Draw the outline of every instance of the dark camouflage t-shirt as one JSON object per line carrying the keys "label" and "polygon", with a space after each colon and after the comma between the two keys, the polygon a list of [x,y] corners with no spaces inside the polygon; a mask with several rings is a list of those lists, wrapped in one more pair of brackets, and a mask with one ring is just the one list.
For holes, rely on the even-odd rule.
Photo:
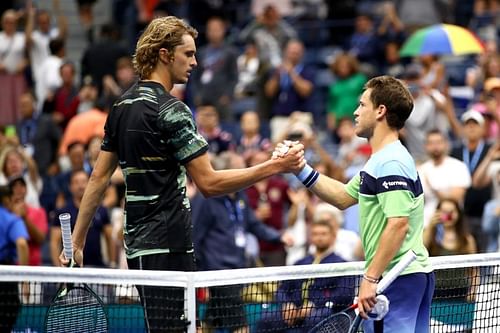
{"label": "dark camouflage t-shirt", "polygon": [[109,115],[105,125],[105,135],[102,145],[102,150],[117,153],[126,182],[124,238],[127,257],[131,258],[147,254],[192,251],[191,228],[191,213],[189,201],[186,195],[186,171],[183,165],[207,151],[208,147],[207,142],[197,131],[190,109],[182,102],[172,96],[159,83],[147,81],[136,84],[117,101]]}

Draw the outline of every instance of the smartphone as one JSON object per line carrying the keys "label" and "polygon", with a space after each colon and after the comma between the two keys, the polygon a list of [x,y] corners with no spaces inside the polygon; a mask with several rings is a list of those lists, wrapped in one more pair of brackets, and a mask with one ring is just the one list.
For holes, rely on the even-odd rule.
{"label": "smartphone", "polygon": [[444,221],[450,221],[452,218],[452,213],[442,213],[440,217],[441,220]]}

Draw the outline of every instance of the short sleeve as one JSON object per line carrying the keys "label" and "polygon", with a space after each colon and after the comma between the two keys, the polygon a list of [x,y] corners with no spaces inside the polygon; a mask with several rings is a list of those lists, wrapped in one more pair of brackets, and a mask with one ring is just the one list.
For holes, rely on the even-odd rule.
{"label": "short sleeve", "polygon": [[116,128],[117,127],[113,126],[115,122],[115,112],[112,110],[106,120],[104,128],[104,137],[101,145],[101,149],[104,151],[111,152],[116,152],[117,150],[117,137]]}
{"label": "short sleeve", "polygon": [[351,180],[345,185],[345,189],[346,191],[349,195],[357,200],[358,200],[359,195],[360,183],[360,175],[358,174],[351,178]]}
{"label": "short sleeve", "polygon": [[158,119],[158,126],[162,132],[162,134],[168,145],[172,148],[175,159],[181,163],[184,164],[208,151],[208,145],[206,141],[197,131],[190,109],[183,102],[177,101],[161,108]]}
{"label": "short sleeve", "polygon": [[18,239],[23,238],[27,240],[29,239],[29,235],[27,231],[26,227],[24,223],[21,219],[17,217],[13,217],[10,227],[8,231],[8,236],[11,241],[11,242],[15,243]]}

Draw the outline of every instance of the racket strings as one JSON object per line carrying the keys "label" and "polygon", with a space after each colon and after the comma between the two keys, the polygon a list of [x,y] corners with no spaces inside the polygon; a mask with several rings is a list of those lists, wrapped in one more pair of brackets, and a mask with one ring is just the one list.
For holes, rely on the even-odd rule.
{"label": "racket strings", "polygon": [[349,332],[350,329],[355,317],[355,311],[350,311],[348,312],[341,312],[334,315],[329,318],[329,320],[322,325],[312,330],[308,333],[314,332],[315,333],[344,333]]}
{"label": "racket strings", "polygon": [[75,288],[69,290],[67,294],[63,296],[58,296],[48,311],[46,323],[46,328],[48,333],[71,332],[107,332],[107,321],[105,312],[102,305],[93,293],[83,288]]}

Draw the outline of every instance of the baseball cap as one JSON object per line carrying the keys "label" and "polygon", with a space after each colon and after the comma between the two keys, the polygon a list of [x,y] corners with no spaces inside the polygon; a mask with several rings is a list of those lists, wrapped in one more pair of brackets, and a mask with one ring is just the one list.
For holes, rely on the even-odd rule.
{"label": "baseball cap", "polygon": [[474,120],[476,122],[480,125],[483,125],[485,120],[484,119],[483,115],[479,112],[475,110],[469,110],[462,114],[461,119],[463,123],[465,123],[470,120]]}

